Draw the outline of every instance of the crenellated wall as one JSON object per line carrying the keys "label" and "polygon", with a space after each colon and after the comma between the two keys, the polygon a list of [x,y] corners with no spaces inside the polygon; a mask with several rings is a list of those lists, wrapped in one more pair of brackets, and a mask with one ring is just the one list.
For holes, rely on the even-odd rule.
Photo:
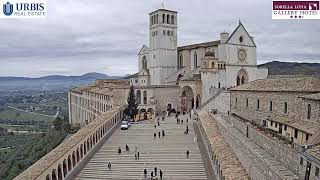
{"label": "crenellated wall", "polygon": [[64,141],[58,146],[27,169],[15,178],[15,180],[58,180],[71,179],[77,170],[94,151],[104,142],[117,126],[121,120],[123,116],[123,111],[125,108],[124,104],[123,106],[116,106],[112,108],[107,112],[103,114],[98,117],[93,121],[81,129],[76,133]]}

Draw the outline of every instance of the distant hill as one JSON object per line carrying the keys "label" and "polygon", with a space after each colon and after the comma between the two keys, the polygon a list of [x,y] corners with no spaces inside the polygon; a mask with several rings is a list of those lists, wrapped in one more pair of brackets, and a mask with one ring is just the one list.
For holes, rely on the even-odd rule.
{"label": "distant hill", "polygon": [[42,89],[46,90],[61,89],[68,89],[72,87],[90,84],[91,83],[98,79],[119,79],[125,77],[123,76],[109,76],[105,74],[92,72],[94,73],[89,73],[79,76],[73,76],[53,75],[40,77],[36,78],[22,77],[0,77],[0,86],[1,90],[36,90]]}
{"label": "distant hill", "polygon": [[285,62],[274,61],[263,64],[257,66],[267,68],[269,69],[269,75],[308,75],[319,76],[320,78],[320,63],[304,63],[286,62]]}

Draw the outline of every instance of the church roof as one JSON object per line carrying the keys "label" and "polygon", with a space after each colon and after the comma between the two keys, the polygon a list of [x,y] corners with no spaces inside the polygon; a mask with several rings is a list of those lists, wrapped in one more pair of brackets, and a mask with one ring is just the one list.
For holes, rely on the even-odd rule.
{"label": "church roof", "polygon": [[158,11],[165,11],[170,12],[177,13],[177,11],[170,10],[162,8],[161,8],[159,9],[158,9],[150,13],[149,14],[149,15],[154,13]]}
{"label": "church roof", "polygon": [[301,78],[291,78],[269,79],[261,79],[250,82],[249,83],[234,87],[235,88],[231,88],[228,90],[235,91],[271,91],[296,92],[320,92],[320,79],[312,77],[305,77]]}
{"label": "church roof", "polygon": [[256,45],[252,39],[252,38],[246,29],[241,22],[242,21],[239,21],[239,25],[237,27],[231,34],[226,42],[227,44],[231,38],[240,27],[243,27],[244,30],[250,38],[250,39],[255,47]]}
{"label": "church roof", "polygon": [[206,42],[202,43],[194,44],[183,46],[178,47],[178,51],[181,50],[188,50],[197,48],[201,48],[203,47],[205,48],[219,45],[220,44],[220,40],[216,40],[218,41],[214,41]]}

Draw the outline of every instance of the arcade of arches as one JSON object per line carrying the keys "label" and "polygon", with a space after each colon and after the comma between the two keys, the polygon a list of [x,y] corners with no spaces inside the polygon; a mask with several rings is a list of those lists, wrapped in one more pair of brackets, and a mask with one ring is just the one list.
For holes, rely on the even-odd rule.
{"label": "arcade of arches", "polygon": [[244,84],[248,82],[248,74],[246,70],[242,69],[240,69],[237,75],[237,86]]}
{"label": "arcade of arches", "polygon": [[190,86],[186,86],[182,88],[182,92],[180,97],[181,101],[181,111],[186,112],[188,112],[195,108],[196,109],[200,108],[201,102],[201,98],[200,94],[198,94],[195,96],[191,87]]}

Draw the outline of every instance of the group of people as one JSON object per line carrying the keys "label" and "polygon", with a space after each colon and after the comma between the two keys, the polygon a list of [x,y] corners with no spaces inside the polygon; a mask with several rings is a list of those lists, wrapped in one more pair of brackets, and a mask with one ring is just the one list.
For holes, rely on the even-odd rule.
{"label": "group of people", "polygon": [[[157,167],[155,167],[153,172],[152,170],[150,174],[151,180],[155,178],[157,175],[157,169],[158,171]],[[161,180],[163,176],[163,171],[161,170],[159,170],[159,175]],[[147,171],[145,168],[143,172],[144,172],[144,178],[147,178]]]}

